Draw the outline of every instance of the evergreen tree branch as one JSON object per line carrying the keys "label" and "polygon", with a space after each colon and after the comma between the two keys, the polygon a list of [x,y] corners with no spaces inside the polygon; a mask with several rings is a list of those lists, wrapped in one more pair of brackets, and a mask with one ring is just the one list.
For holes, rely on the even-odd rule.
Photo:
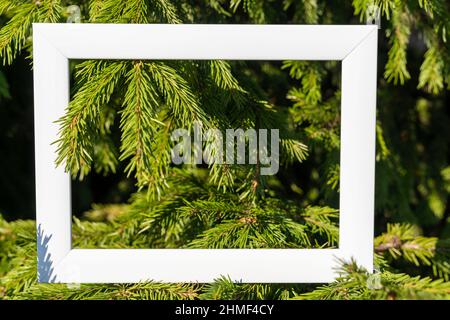
{"label": "evergreen tree branch", "polygon": [[162,124],[156,119],[159,109],[159,101],[148,72],[143,61],[134,61],[132,67],[126,75],[127,89],[124,100],[124,107],[121,113],[121,119],[120,123],[122,132],[121,145],[121,155],[119,160],[131,158],[125,170],[129,176],[134,171],[139,186],[143,186],[147,179],[148,172],[150,172],[152,164],[151,150],[152,140],[156,131],[156,127]]}
{"label": "evergreen tree branch", "polygon": [[427,237],[419,236],[413,226],[405,224],[388,224],[387,232],[375,238],[375,252],[389,255],[392,259],[398,259],[402,258],[411,263],[417,266],[423,265],[432,267],[434,275],[448,280],[450,275],[450,265],[449,261],[450,255],[450,242],[441,240],[434,237]]}
{"label": "evergreen tree branch", "polygon": [[98,128],[100,113],[100,108],[108,103],[119,80],[125,69],[125,63],[121,62],[109,62],[95,61],[82,64],[78,73],[78,78],[80,87],[68,107],[66,115],[57,121],[61,126],[59,139],[56,141],[58,156],[56,161],[57,165],[61,165],[65,162],[65,169],[70,172],[74,177],[78,176],[81,180],[90,170],[94,152],[93,147],[93,142],[98,133]]}

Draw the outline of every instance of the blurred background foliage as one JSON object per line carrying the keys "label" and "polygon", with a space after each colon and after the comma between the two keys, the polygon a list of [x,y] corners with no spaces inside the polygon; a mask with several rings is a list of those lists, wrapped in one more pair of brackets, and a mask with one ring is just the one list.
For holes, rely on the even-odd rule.
{"label": "blurred background foliage", "polygon": [[[450,239],[450,110],[448,96],[450,85],[450,60],[448,38],[450,18],[448,1],[440,0],[355,0],[351,2],[307,0],[230,0],[180,1],[156,0],[72,0],[2,0],[0,7],[0,56],[4,64],[0,67],[0,165],[3,170],[0,182],[0,262],[0,297],[13,298],[47,298],[57,294],[59,298],[250,298],[336,298],[340,299],[449,298]],[[28,219],[34,219],[33,109],[31,39],[31,22],[173,23],[344,24],[364,24],[372,4],[381,9],[381,27],[379,31],[378,62],[375,247],[378,276],[371,288],[366,284],[374,279],[349,260],[343,264],[342,279],[323,287],[312,285],[237,285],[224,278],[210,285],[163,285],[156,283],[120,286],[82,286],[82,290],[34,284],[34,223]],[[73,79],[72,101],[66,118],[61,120],[60,160],[73,175],[74,245],[80,247],[331,247],[338,245],[338,202],[339,184],[340,64],[336,62],[281,61],[277,62],[217,62],[177,61],[172,63],[72,61],[71,68]],[[198,117],[223,126],[250,127],[287,123],[282,147],[285,160],[277,176],[266,179],[258,175],[255,166],[242,169],[218,167],[179,168],[146,165],[159,154],[163,158],[165,150],[147,142],[149,159],[138,158],[135,148],[140,138],[127,131],[127,126],[140,129],[133,118],[137,92],[152,92],[152,83],[161,83],[160,94],[154,97],[163,107],[153,114],[151,102],[141,101],[154,118],[187,126]],[[87,105],[94,107],[84,115],[92,120],[87,130],[96,143],[88,144],[86,137],[73,135],[65,124]],[[162,128],[154,126],[141,131],[163,136]],[[84,147],[94,160],[85,159],[77,152]],[[71,140],[81,147],[72,151],[65,148]],[[100,88],[96,97],[91,87]],[[140,85],[140,77],[149,77]],[[144,142],[151,138],[143,135]]]}

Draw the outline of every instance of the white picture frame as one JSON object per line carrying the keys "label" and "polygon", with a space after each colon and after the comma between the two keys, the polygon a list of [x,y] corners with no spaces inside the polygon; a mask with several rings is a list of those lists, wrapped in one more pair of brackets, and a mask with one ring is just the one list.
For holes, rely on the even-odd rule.
{"label": "white picture frame", "polygon": [[[34,92],[36,191],[36,217],[38,232],[38,281],[66,283],[133,283],[148,280],[163,282],[210,282],[222,275],[229,276],[232,280],[250,283],[320,283],[331,282],[336,278],[340,260],[353,260],[372,273],[373,265],[375,148],[377,59],[377,25],[247,25],[87,24],[33,24]],[[62,167],[54,166],[57,153],[54,142],[58,139],[59,125],[54,122],[64,115],[69,99],[69,59],[172,59],[277,60],[342,60],[339,245],[337,249],[71,249],[71,177]]]}

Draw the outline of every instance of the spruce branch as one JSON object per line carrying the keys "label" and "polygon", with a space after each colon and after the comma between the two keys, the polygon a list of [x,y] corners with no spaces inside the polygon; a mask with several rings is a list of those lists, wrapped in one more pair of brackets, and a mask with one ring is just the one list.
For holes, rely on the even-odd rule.
{"label": "spruce branch", "polygon": [[401,4],[401,0],[353,0],[352,4],[354,8],[354,14],[359,16],[361,21],[367,18],[368,10],[371,10],[371,5],[372,5],[380,9],[380,13],[388,19],[386,20],[390,20],[391,16],[395,14],[398,11]]}
{"label": "spruce branch", "polygon": [[308,63],[304,61],[293,61],[289,60],[283,62],[282,69],[289,69],[289,74],[293,79],[301,81],[301,89],[292,89],[292,91],[287,95],[293,97],[299,102],[296,103],[301,103],[311,105],[316,105],[322,100],[321,85],[321,80],[323,75],[323,71],[318,64],[314,64]]}
{"label": "spruce branch", "polygon": [[7,65],[11,64],[17,55],[26,44],[29,36],[32,23],[35,21],[37,15],[38,7],[33,3],[27,3],[14,8],[13,16],[4,27],[0,28],[0,56],[2,57],[3,63]]}
{"label": "spruce branch", "polygon": [[33,22],[56,22],[60,19],[61,13],[60,0],[43,0],[39,1],[35,0],[28,2],[4,0],[0,6],[0,14],[7,12],[13,17],[0,29],[0,56],[3,60],[3,64],[10,65],[23,48],[28,47],[31,43],[31,27]]}
{"label": "spruce branch", "polygon": [[263,0],[230,0],[230,10],[235,13],[239,10],[238,9],[242,6],[243,10],[247,13],[254,23],[260,23],[258,24],[266,23],[266,15],[265,8]]}
{"label": "spruce branch", "polygon": [[234,300],[262,300],[287,299],[301,292],[301,286],[296,285],[292,286],[288,286],[280,284],[246,284],[238,282],[233,282],[229,277],[223,276],[211,283],[205,285],[199,298],[209,300],[213,299]]}
{"label": "spruce branch", "polygon": [[420,70],[419,83],[417,87],[435,95],[442,91],[444,88],[444,80],[443,76],[444,62],[440,50],[435,40],[429,47],[425,54],[425,58],[421,66]]}
{"label": "spruce branch", "polygon": [[411,17],[405,5],[402,10],[396,9],[392,14],[392,28],[387,34],[390,39],[390,43],[391,47],[388,53],[388,60],[385,66],[384,78],[389,82],[393,81],[394,85],[398,83],[402,84],[411,77],[406,66],[407,62],[406,53],[409,41],[410,33]]}
{"label": "spruce branch", "polygon": [[6,15],[10,13],[11,11],[19,6],[24,3],[24,1],[18,0],[5,0],[1,2],[0,3],[0,15]]}
{"label": "spruce branch", "polygon": [[92,3],[90,8],[90,12],[92,15],[91,19],[93,19],[97,22],[110,23],[148,23],[148,13],[147,2],[144,0],[134,0],[124,1],[106,0],[99,3]]}
{"label": "spruce branch", "polygon": [[340,271],[341,275],[336,281],[328,285],[322,286],[317,289],[310,292],[298,295],[293,299],[336,300],[365,300],[369,299],[373,300],[386,299],[390,300],[405,299],[448,299],[450,296],[450,282],[445,282],[441,279],[437,280],[433,280],[427,277],[422,278],[418,276],[414,277],[401,273],[393,273],[388,270],[373,274],[369,274],[362,268],[361,268],[353,261],[348,263],[344,263]]}
{"label": "spruce branch", "polygon": [[73,99],[68,106],[66,114],[58,122],[60,125],[60,138],[56,141],[58,156],[56,161],[57,165],[65,164],[65,169],[71,173],[73,177],[78,176],[81,180],[90,170],[94,154],[94,147],[93,143],[97,137],[99,128],[100,108],[106,105],[109,101],[114,91],[115,87],[125,70],[125,63],[121,62],[88,61],[80,66],[80,69],[77,75],[79,83],[79,89],[75,94]]}
{"label": "spruce branch", "polygon": [[125,76],[126,80],[127,88],[124,99],[124,107],[121,113],[120,127],[122,131],[121,144],[121,155],[119,160],[129,159],[129,162],[125,170],[129,176],[134,171],[139,186],[142,187],[146,182],[152,165],[151,148],[156,130],[156,127],[161,125],[161,122],[157,120],[157,115],[159,111],[159,103],[157,93],[150,78],[150,74],[145,67],[145,63],[141,61],[135,61],[129,71]]}
{"label": "spruce branch", "polygon": [[89,10],[89,21],[92,22],[97,22],[101,13],[102,8],[104,1],[102,0],[90,0],[89,3],[88,12]]}
{"label": "spruce branch", "polygon": [[171,2],[167,0],[152,0],[153,7],[158,14],[162,19],[165,22],[173,24],[177,24],[182,23],[182,19],[179,16],[176,9],[175,5]]}
{"label": "spruce branch", "polygon": [[96,172],[104,175],[105,176],[110,173],[115,173],[118,163],[118,151],[114,142],[111,136],[111,129],[114,124],[115,116],[115,109],[106,106],[100,110],[99,123],[99,128],[98,133],[94,142],[93,158],[94,158],[93,164]]}
{"label": "spruce branch", "polygon": [[190,284],[166,284],[149,281],[133,284],[128,284],[96,285],[92,284],[81,285],[73,288],[63,284],[39,284],[32,286],[26,291],[16,296],[17,299],[48,300],[89,300],[93,299],[116,300],[192,300],[198,297],[199,286]]}
{"label": "spruce branch", "polygon": [[222,0],[209,0],[209,6],[213,9],[220,14],[225,16],[227,17],[231,17],[232,15],[230,12],[225,9],[223,4],[222,3],[226,1]]}
{"label": "spruce branch", "polygon": [[339,235],[339,229],[337,225],[338,214],[338,210],[327,207],[318,207],[310,206],[305,209],[301,216],[301,217],[305,222],[306,226],[310,229],[310,231],[314,236],[317,240],[317,236],[325,236],[326,238],[325,246],[331,247],[336,245],[338,241]]}
{"label": "spruce branch", "polygon": [[198,103],[198,99],[191,90],[186,80],[173,68],[167,64],[160,62],[150,62],[145,64],[146,68],[148,68],[150,76],[163,96],[174,118],[180,126],[191,128],[195,120],[200,121],[205,125],[208,126],[207,118],[204,112]]}

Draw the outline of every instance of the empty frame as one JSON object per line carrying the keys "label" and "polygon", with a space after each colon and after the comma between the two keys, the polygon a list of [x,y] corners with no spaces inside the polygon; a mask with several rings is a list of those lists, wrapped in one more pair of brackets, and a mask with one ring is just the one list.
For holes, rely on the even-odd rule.
{"label": "empty frame", "polygon": [[[36,216],[38,231],[38,282],[100,283],[129,283],[151,280],[165,282],[210,282],[222,275],[228,276],[235,281],[263,283],[313,283],[332,282],[337,276],[336,270],[340,259],[348,260],[352,258],[371,273],[373,268],[373,240],[375,149],[377,38],[377,26],[369,25],[243,25],[89,24],[33,24],[35,129],[36,201]],[[56,146],[52,143],[58,139],[59,126],[54,122],[64,115],[69,100],[69,59],[186,59],[263,60],[341,60],[342,66],[339,245],[337,249],[71,249],[71,177],[62,167],[55,167]]]}

